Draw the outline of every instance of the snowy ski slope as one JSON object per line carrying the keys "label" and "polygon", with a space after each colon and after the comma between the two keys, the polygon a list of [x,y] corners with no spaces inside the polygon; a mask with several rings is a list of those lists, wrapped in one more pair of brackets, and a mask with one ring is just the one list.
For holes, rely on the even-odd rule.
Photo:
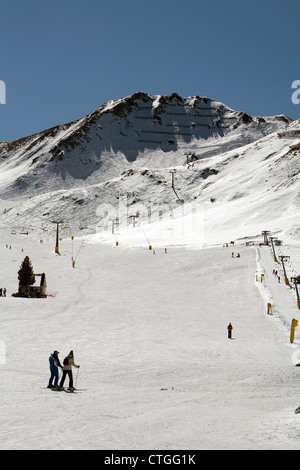
{"label": "snowy ski slope", "polygon": [[[266,291],[278,296],[278,286],[270,273],[273,263],[269,248],[235,247],[241,258],[232,258],[232,248],[214,247],[203,249],[169,248],[167,253],[161,248],[156,249],[155,255],[145,247],[135,248],[115,246],[80,240],[62,240],[60,256],[54,254],[53,243],[40,243],[26,236],[15,235],[2,231],[0,250],[2,265],[0,284],[7,287],[9,297],[0,299],[1,341],[6,347],[5,364],[1,364],[1,449],[244,449],[299,449],[299,419],[293,412],[299,402],[299,374],[293,363],[300,341],[299,335],[294,345],[289,345],[289,328],[280,315],[297,314],[294,298],[286,286],[280,285],[281,292],[272,316],[266,316]],[[76,362],[81,365],[77,386],[88,389],[72,395],[45,389],[48,382],[48,356],[55,349],[59,349],[61,359],[73,348]],[[31,258],[35,271],[46,271],[48,291],[56,296],[40,300],[18,299],[9,296],[17,287],[17,271],[25,253]],[[266,269],[267,278],[265,287],[255,281],[255,275],[261,269]],[[234,326],[233,341],[228,340],[226,328],[230,321]],[[71,263],[72,248],[78,254],[75,270]],[[287,298],[290,303],[292,312],[281,309]]]}

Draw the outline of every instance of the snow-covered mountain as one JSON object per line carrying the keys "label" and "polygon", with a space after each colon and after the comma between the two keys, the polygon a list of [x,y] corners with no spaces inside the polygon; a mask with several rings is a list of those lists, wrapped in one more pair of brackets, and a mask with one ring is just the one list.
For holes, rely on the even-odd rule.
{"label": "snow-covered mountain", "polygon": [[[300,124],[284,116],[258,117],[235,111],[221,103],[207,98],[195,97],[183,98],[175,94],[171,96],[154,96],[143,93],[137,93],[128,97],[107,103],[81,120],[53,128],[17,141],[0,144],[0,196],[3,200],[3,221],[7,226],[45,229],[58,217],[64,220],[74,233],[92,233],[104,226],[108,213],[107,206],[119,207],[120,201],[126,199],[127,215],[140,214],[148,223],[150,210],[154,219],[164,213],[171,213],[181,204],[206,204],[207,227],[212,229],[216,222],[227,225],[233,219],[240,236],[249,222],[263,222],[266,218],[275,223],[282,216],[291,216],[291,225],[295,224],[294,213],[299,207],[298,189]],[[175,185],[172,189],[170,171],[176,168]],[[287,227],[283,224],[279,231]]]}
{"label": "snow-covered mountain", "polygon": [[195,152],[200,158],[209,157],[245,145],[273,132],[289,121],[283,116],[268,118],[253,117],[241,112],[236,112],[221,103],[205,98],[195,97],[184,99],[175,94],[171,96],[151,96],[144,93],[138,93],[126,98],[107,103],[81,120],[53,128],[29,137],[14,142],[2,143],[0,147],[1,167],[1,194],[7,186],[7,194],[25,193],[30,189],[31,194],[44,193],[46,189],[62,189],[105,181],[117,176],[123,171],[135,166],[145,166],[146,162],[152,167],[161,168],[183,164],[186,152]]}

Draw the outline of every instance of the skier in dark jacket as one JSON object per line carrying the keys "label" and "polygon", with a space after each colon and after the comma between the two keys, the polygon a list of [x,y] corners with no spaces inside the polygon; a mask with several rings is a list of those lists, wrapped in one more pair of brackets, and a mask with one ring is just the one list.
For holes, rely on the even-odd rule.
{"label": "skier in dark jacket", "polygon": [[[49,363],[50,369],[51,374],[48,386],[48,388],[55,388],[58,386],[59,374],[58,370],[59,366],[62,370],[63,368],[58,357],[59,352],[58,351],[54,351],[54,353],[50,355],[49,359]],[[52,384],[54,379],[54,385]]]}

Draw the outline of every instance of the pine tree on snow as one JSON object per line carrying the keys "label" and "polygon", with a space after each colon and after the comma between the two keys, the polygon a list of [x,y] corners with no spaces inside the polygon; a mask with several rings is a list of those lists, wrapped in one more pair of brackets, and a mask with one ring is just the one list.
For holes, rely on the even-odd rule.
{"label": "pine tree on snow", "polygon": [[28,256],[27,255],[24,259],[18,272],[19,285],[19,289],[22,293],[26,293],[27,290],[29,286],[34,284],[35,282],[35,278],[33,269],[32,264]]}

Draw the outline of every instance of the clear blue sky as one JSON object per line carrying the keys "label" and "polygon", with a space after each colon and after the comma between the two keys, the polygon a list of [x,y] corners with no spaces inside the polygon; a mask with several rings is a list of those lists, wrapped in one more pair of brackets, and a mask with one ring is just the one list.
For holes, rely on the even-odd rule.
{"label": "clear blue sky", "polygon": [[83,117],[108,100],[115,99],[140,91],[152,94],[171,94],[175,92],[183,96],[197,95],[210,97],[223,102],[234,109],[257,115],[287,114],[294,119],[300,118],[300,106],[291,104],[292,82],[300,79],[300,4],[299,0],[71,0],[1,0],[0,7],[1,18],[0,35],[1,54],[0,79],[6,83],[6,104],[0,104],[0,141],[12,140]]}

